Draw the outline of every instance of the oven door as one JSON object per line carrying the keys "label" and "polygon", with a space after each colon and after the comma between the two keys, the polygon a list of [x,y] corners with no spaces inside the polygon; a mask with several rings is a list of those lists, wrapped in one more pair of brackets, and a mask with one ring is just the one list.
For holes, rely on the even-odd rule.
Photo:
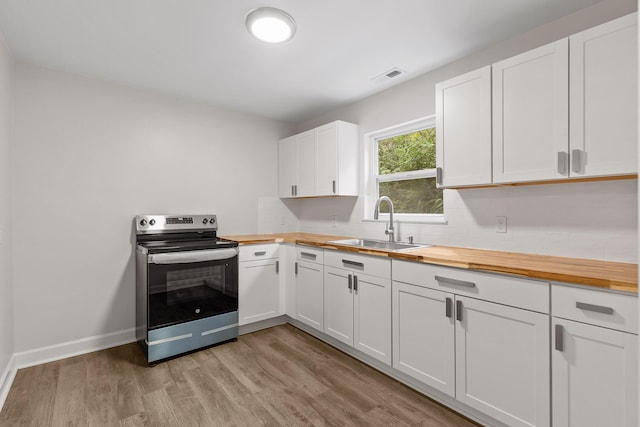
{"label": "oven door", "polygon": [[233,248],[150,254],[147,261],[148,277],[148,329],[150,330],[238,310],[238,248]]}

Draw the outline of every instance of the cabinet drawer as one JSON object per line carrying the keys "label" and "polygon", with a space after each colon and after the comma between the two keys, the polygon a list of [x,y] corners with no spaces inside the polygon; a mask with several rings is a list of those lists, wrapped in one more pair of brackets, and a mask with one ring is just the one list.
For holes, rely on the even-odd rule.
{"label": "cabinet drawer", "polygon": [[239,251],[239,262],[248,261],[253,261],[262,259],[279,258],[279,244],[258,244],[256,245],[252,245],[240,246]]}
{"label": "cabinet drawer", "polygon": [[453,268],[415,262],[393,260],[393,280],[484,300],[544,313],[549,313],[549,300],[550,292],[548,283],[527,279]]}
{"label": "cabinet drawer", "polygon": [[391,260],[385,257],[370,256],[331,250],[325,251],[325,265],[337,268],[344,269],[377,277],[389,279],[391,276]]}
{"label": "cabinet drawer", "polygon": [[324,250],[316,248],[310,246],[300,245],[296,245],[296,259],[301,260],[308,261],[320,264],[323,264],[324,260]]}
{"label": "cabinet drawer", "polygon": [[585,288],[554,284],[551,289],[552,299],[552,312],[553,316],[637,334],[638,330],[638,320],[637,297],[633,295],[626,295]]}

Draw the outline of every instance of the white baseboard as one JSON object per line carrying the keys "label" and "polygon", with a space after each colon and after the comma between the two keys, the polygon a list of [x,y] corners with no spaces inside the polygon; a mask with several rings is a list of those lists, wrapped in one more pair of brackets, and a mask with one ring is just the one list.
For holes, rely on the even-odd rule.
{"label": "white baseboard", "polygon": [[10,359],[5,369],[0,377],[0,412],[2,409],[16,374],[17,370],[15,367],[15,353]]}
{"label": "white baseboard", "polygon": [[125,344],[136,341],[134,328],[124,330],[85,338],[54,345],[16,353],[14,354],[15,362],[15,367],[18,369],[24,368],[62,359],[92,352]]}

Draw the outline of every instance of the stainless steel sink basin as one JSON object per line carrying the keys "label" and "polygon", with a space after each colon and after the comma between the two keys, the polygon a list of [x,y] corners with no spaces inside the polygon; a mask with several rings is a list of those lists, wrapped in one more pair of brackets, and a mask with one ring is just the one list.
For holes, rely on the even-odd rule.
{"label": "stainless steel sink basin", "polygon": [[427,247],[432,245],[407,243],[399,242],[391,242],[382,240],[370,239],[345,239],[343,240],[337,240],[327,242],[333,244],[342,245],[367,249],[377,249],[398,252],[405,250],[409,250]]}

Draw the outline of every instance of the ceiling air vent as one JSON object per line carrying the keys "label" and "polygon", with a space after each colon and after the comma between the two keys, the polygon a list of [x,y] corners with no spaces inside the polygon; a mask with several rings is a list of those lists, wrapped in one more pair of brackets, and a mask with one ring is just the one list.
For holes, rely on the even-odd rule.
{"label": "ceiling air vent", "polygon": [[371,79],[371,81],[377,84],[388,82],[388,81],[406,73],[407,72],[398,68],[393,68]]}

